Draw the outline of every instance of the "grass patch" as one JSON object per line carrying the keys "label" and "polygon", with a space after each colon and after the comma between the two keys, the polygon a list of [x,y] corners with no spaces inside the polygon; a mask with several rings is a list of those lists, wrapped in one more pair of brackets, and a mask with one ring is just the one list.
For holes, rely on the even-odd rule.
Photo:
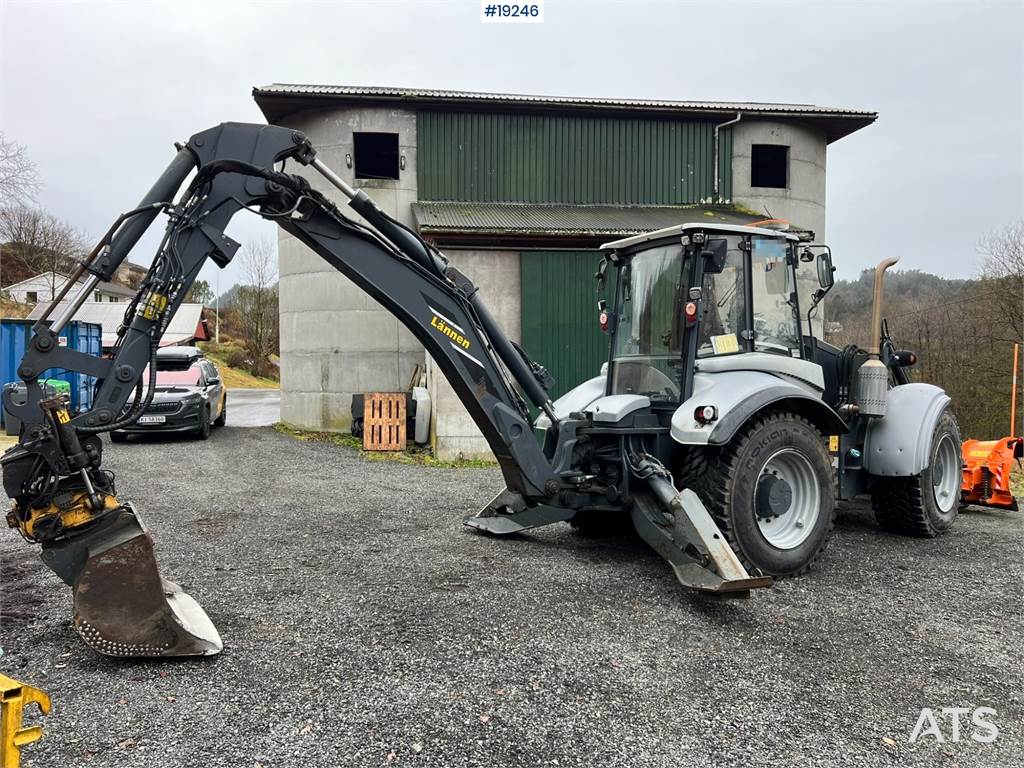
{"label": "grass patch", "polygon": [[1015,462],[1011,472],[1010,485],[1013,496],[1019,500],[1024,500],[1024,471],[1019,463]]}
{"label": "grass patch", "polygon": [[302,441],[329,443],[356,450],[365,460],[379,462],[393,462],[443,468],[492,468],[497,466],[495,462],[481,459],[440,460],[436,458],[428,448],[415,445],[402,452],[364,451],[362,445],[362,439],[347,433],[309,431],[296,428],[279,421],[274,427],[277,432]]}
{"label": "grass patch", "polygon": [[227,361],[227,353],[231,346],[223,344],[218,346],[211,343],[204,343],[202,347],[204,352],[216,365],[221,374],[224,384],[228,389],[249,388],[276,389],[280,388],[280,382],[274,379],[256,376],[244,370],[230,366]]}

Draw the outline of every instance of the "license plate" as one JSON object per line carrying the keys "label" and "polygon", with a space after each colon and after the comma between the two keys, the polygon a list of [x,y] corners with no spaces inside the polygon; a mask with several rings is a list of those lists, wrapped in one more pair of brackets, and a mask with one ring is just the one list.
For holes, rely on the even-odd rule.
{"label": "license plate", "polygon": [[139,424],[162,424],[166,422],[166,417],[162,415],[146,415],[141,417],[137,420]]}

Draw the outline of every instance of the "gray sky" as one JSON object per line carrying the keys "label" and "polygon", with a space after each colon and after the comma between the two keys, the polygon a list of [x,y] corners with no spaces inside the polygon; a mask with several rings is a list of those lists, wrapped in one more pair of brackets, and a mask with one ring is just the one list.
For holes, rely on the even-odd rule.
{"label": "gray sky", "polygon": [[[769,2],[574,2],[547,0],[542,25],[480,24],[478,0],[441,2],[201,3],[182,2],[62,3],[0,1],[0,127],[28,148],[45,181],[41,204],[96,238],[121,211],[131,208],[169,161],[173,142],[224,120],[263,122],[250,94],[251,86],[274,82],[378,85],[637,98],[777,101],[872,109],[881,113],[877,123],[830,146],[828,157],[828,236],[843,278],[894,252],[903,256],[901,268],[918,268],[949,276],[969,276],[977,269],[976,240],[1022,215],[1024,208],[1024,54],[1024,2],[793,3]],[[273,232],[273,226],[241,213],[230,231],[238,240]],[[223,290],[239,278],[234,263],[220,279]],[[152,253],[135,251],[132,259],[147,264]],[[209,264],[203,275],[213,281],[216,268]]]}

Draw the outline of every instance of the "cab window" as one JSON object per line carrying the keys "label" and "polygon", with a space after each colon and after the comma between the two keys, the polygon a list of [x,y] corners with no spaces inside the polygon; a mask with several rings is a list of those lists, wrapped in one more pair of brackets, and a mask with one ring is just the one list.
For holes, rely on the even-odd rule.
{"label": "cab window", "polygon": [[778,238],[754,237],[751,241],[751,284],[753,300],[753,312],[754,350],[800,357],[801,352],[797,312],[796,286],[793,269],[787,262],[793,248],[789,243]]}

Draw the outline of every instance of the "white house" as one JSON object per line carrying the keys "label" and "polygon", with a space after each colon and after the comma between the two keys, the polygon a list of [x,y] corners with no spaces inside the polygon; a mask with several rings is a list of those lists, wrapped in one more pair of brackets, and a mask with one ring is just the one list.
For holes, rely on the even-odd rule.
{"label": "white house", "polygon": [[[50,302],[69,279],[65,276],[51,271],[40,274],[5,287],[4,291],[10,294],[12,300],[22,303],[36,304]],[[113,303],[128,302],[137,292],[120,284],[110,282],[100,282],[90,298],[92,302]]]}

